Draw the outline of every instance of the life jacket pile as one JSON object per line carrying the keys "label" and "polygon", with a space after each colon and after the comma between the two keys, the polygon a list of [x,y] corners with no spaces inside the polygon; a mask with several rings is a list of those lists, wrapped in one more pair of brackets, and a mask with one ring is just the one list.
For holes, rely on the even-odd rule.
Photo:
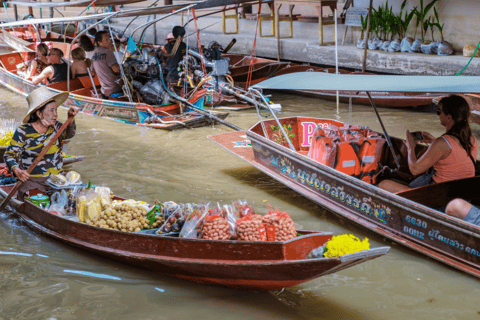
{"label": "life jacket pile", "polygon": [[379,165],[384,149],[386,140],[383,137],[364,126],[345,125],[341,128],[331,125],[326,128],[319,126],[315,129],[308,155],[312,159],[346,174],[350,175],[372,184],[376,184],[376,175],[379,170]]}

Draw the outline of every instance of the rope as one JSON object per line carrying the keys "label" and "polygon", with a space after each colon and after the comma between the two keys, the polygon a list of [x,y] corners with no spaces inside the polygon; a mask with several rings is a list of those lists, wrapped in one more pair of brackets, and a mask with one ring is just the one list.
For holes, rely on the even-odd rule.
{"label": "rope", "polygon": [[480,45],[480,42],[479,42],[472,56],[467,64],[460,72],[455,75],[455,76],[459,76],[460,74],[464,72],[471,62],[477,51]]}
{"label": "rope", "polygon": [[259,3],[258,11],[257,16],[257,21],[255,34],[254,41],[253,45],[251,58],[250,62],[249,67],[247,78],[246,87],[247,89],[250,85],[251,81],[251,77],[253,69],[253,63],[255,51],[256,43],[257,36],[260,18],[261,13],[262,1],[263,0],[260,0]]}
{"label": "rope", "polygon": [[[198,28],[197,23],[197,17],[196,17],[194,8],[192,7],[191,9],[195,27],[195,31],[197,38],[197,42],[198,46],[199,54],[203,56],[203,52],[201,46],[201,45]],[[206,67],[202,59],[199,60],[201,60],[202,70],[205,78],[207,76],[206,69]]]}

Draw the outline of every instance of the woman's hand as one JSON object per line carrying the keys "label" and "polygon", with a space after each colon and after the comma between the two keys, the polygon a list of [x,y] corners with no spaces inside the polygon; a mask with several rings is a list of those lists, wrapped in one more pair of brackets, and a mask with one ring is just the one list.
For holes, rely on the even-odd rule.
{"label": "woman's hand", "polygon": [[13,171],[16,176],[20,181],[25,182],[30,178],[30,174],[25,170],[20,169],[19,167],[15,167],[13,170]]}
{"label": "woman's hand", "polygon": [[78,114],[79,108],[74,106],[70,106],[70,107],[67,113],[68,117],[72,116],[76,116],[74,115]]}
{"label": "woman's hand", "polygon": [[414,150],[416,143],[414,138],[412,134],[410,134],[409,130],[406,130],[406,138],[405,142],[408,150]]}
{"label": "woman's hand", "polygon": [[423,140],[420,142],[428,143],[432,143],[436,138],[429,133],[427,132],[423,132],[422,130]]}

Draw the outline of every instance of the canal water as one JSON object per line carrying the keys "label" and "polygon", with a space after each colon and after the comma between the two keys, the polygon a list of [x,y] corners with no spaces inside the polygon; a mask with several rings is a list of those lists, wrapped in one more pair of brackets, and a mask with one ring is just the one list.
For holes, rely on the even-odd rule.
{"label": "canal water", "polygon": [[[391,252],[385,256],[342,271],[282,290],[252,293],[187,282],[162,276],[150,271],[122,264],[84,252],[36,232],[24,224],[11,212],[0,212],[0,319],[262,319],[480,319],[480,281],[391,242],[337,216],[287,188],[207,139],[208,135],[231,131],[226,126],[217,126],[168,132],[143,128],[79,114],[76,118],[77,134],[68,147],[68,154],[87,156],[83,162],[70,165],[69,169],[79,172],[85,181],[108,186],[118,195],[148,202],[160,201],[229,203],[238,199],[245,199],[254,203],[256,211],[265,214],[269,203],[290,214],[299,228],[332,232],[336,235],[350,233],[362,239],[368,236],[372,247],[391,246]],[[351,123],[367,125],[374,130],[382,131],[371,107],[340,104],[290,95],[276,94],[271,98],[284,106],[279,118],[299,115],[335,119]],[[379,111],[389,134],[403,137],[406,129],[427,131],[438,137],[444,130],[435,114],[421,110],[380,108]],[[0,117],[21,120],[28,109],[24,99],[1,87]],[[227,120],[242,128],[247,128],[259,120],[254,110],[231,114]],[[474,134],[480,139],[480,127],[472,123]],[[65,120],[67,111],[60,109],[60,121]]]}

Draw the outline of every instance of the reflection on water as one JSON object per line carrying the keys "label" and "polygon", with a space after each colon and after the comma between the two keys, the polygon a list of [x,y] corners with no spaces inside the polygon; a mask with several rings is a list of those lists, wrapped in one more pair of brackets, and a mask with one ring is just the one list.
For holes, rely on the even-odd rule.
{"label": "reflection on water", "polygon": [[[389,245],[393,248],[387,256],[288,289],[262,293],[251,293],[197,284],[169,278],[132,266],[121,264],[74,248],[33,231],[9,211],[0,214],[0,319],[198,319],[233,319],[403,319],[474,319],[478,317],[479,281],[429,259],[405,249],[338,217],[280,184],[208,140],[207,135],[231,131],[223,126],[167,132],[126,125],[114,121],[77,115],[77,137],[69,144],[69,154],[86,155],[86,161],[69,166],[97,185],[108,185],[118,195],[145,201],[212,202],[229,203],[237,199],[247,199],[253,202],[257,211],[265,213],[269,203],[291,214],[298,228],[329,231],[336,234],[352,233],[360,237],[368,237],[373,246]],[[272,99],[283,104],[283,110],[278,117],[298,115],[336,119],[369,126],[379,132],[381,128],[371,108],[366,106],[353,106],[350,114],[348,105],[337,106],[331,102],[277,94]],[[427,131],[437,136],[443,133],[436,114],[420,110],[379,109],[384,124],[390,134],[403,137],[406,129]],[[0,117],[22,119],[27,109],[25,100],[1,87]],[[253,111],[231,114],[227,120],[242,128],[247,128],[259,119]],[[480,138],[479,126],[473,125],[474,133]],[[65,119],[65,111],[60,111],[60,118]]]}

